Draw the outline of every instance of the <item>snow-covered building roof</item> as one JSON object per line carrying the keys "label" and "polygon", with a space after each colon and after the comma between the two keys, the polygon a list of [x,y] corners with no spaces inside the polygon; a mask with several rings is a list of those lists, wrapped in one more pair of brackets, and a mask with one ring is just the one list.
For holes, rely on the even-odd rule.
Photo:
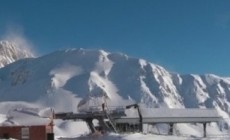
{"label": "snow-covered building roof", "polygon": [[9,111],[7,115],[1,115],[0,118],[0,126],[19,126],[17,125],[24,126],[42,125],[46,125],[50,124],[51,120],[52,119],[48,116],[41,116],[41,113],[40,115],[38,111],[37,113],[35,109],[35,111],[27,109],[28,108],[24,108],[22,109],[21,109]]}
{"label": "snow-covered building roof", "polygon": [[[201,123],[212,122],[216,122],[221,120],[221,118],[217,111],[214,109],[168,109],[164,108],[150,109],[145,108],[144,110],[143,108],[141,109],[143,118],[143,123]],[[119,118],[115,120],[118,123],[139,123],[139,117],[136,115],[131,115],[129,114],[125,117]]]}

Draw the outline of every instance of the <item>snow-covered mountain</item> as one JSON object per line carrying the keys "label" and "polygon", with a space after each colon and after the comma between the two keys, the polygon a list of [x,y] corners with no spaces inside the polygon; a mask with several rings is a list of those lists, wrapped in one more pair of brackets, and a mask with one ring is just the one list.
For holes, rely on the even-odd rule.
{"label": "snow-covered mountain", "polygon": [[6,65],[16,61],[20,59],[34,57],[34,55],[30,52],[24,48],[24,49],[19,47],[16,43],[7,41],[0,41],[0,67],[4,67]]}
{"label": "snow-covered mountain", "polygon": [[[57,111],[76,111],[79,101],[85,101],[82,103],[89,104],[100,105],[101,97],[107,97],[109,105],[125,105],[135,102],[143,104],[148,107],[186,108],[216,108],[223,117],[229,118],[230,112],[230,78],[216,76],[211,74],[201,75],[187,74],[189,75],[182,75],[175,73],[171,73],[159,65],[153,64],[142,59],[129,57],[123,54],[106,52],[102,50],[68,49],[70,50],[59,51],[37,58],[24,59],[8,65],[0,69],[0,102],[13,101],[22,101],[40,105],[44,107],[53,107]],[[0,113],[6,111],[7,108],[0,108]]]}
{"label": "snow-covered mountain", "polygon": [[71,50],[58,51],[38,58],[24,59],[0,69],[0,79],[1,83],[0,89],[1,101],[15,100],[24,101],[35,101],[47,95],[55,94],[58,92],[69,93],[80,98],[91,97],[98,97],[104,94],[112,101],[115,100],[114,103],[118,100],[128,100],[143,103],[150,107],[168,107],[173,108],[177,107],[196,108],[209,108],[218,107],[225,111],[229,114],[230,88],[230,78],[219,77],[211,74],[201,75],[196,75],[192,74],[188,75],[182,75],[169,72],[162,67],[148,62],[142,59],[140,59],[129,57],[123,54],[114,53],[110,53],[100,50],[71,49]]}

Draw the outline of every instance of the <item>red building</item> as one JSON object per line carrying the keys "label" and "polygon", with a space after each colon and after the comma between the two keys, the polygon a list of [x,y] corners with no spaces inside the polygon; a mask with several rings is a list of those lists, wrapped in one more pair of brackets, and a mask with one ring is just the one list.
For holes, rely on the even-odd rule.
{"label": "red building", "polygon": [[52,125],[39,125],[35,126],[0,126],[0,138],[6,138],[4,139],[12,138],[22,140],[54,140],[53,127]]}

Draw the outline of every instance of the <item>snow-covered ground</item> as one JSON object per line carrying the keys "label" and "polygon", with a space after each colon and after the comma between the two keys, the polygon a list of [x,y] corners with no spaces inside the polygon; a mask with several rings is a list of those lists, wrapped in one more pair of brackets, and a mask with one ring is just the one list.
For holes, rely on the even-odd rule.
{"label": "snow-covered ground", "polygon": [[84,137],[84,136],[77,138],[71,137],[73,138],[59,138],[56,140],[60,139],[61,140],[154,140],[152,139],[161,140],[229,140],[229,137],[221,136],[214,136],[205,138],[189,136],[167,136],[161,135],[145,134],[135,133],[133,134],[111,134],[103,136],[90,136]]}
{"label": "snow-covered ground", "polygon": [[[172,136],[167,135],[168,129],[168,125],[164,124],[160,124],[153,127],[149,125],[144,125],[144,131],[142,134],[138,133],[134,133],[120,134],[110,133],[103,135],[94,134],[90,134],[89,128],[87,127],[86,123],[82,121],[66,120],[62,120],[56,119],[58,120],[54,120],[54,128],[55,138],[58,140],[75,140],[73,139],[79,140],[84,139],[115,140],[136,140],[143,139],[148,140],[152,139],[163,140],[189,140],[187,139],[196,140],[208,140],[212,139],[219,140],[226,140],[230,138],[228,130],[222,131],[219,130],[216,123],[212,123],[207,125],[207,138],[203,138],[203,130],[201,124],[176,124],[174,127],[174,135]],[[0,103],[0,125],[28,125],[49,124],[50,120],[52,114],[50,108],[42,108],[38,105],[33,105],[28,103],[22,102],[10,102],[6,103]],[[8,108],[15,108],[12,110],[8,111],[7,112]]]}

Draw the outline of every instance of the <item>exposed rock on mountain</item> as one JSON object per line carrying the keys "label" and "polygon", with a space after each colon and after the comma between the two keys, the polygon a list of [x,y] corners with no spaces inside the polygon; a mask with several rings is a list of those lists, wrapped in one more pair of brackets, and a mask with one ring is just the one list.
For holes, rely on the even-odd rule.
{"label": "exposed rock on mountain", "polygon": [[6,66],[6,65],[16,61],[20,59],[34,57],[34,55],[30,52],[24,48],[21,48],[17,46],[18,45],[12,42],[6,41],[0,41],[0,67],[2,67]]}

